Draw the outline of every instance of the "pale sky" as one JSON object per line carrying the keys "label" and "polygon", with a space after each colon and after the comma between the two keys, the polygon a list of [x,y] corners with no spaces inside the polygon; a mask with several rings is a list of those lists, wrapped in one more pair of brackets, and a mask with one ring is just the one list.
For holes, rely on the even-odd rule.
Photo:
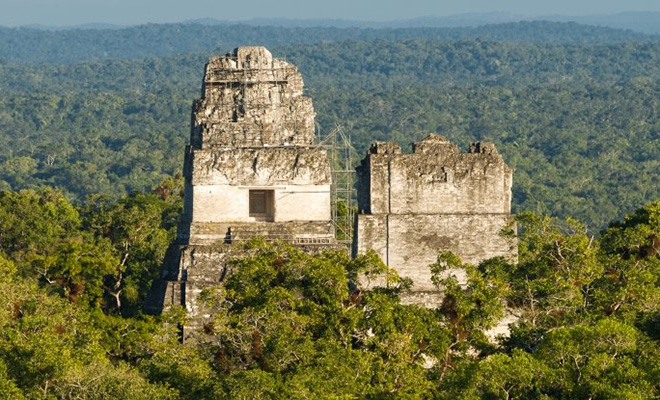
{"label": "pale sky", "polygon": [[570,15],[612,14],[624,11],[660,11],[660,0],[250,0],[37,0],[0,0],[0,25],[13,26],[36,24],[53,26],[74,25],[89,23],[108,23],[126,25],[149,23],[175,22],[200,18],[213,18],[223,20],[243,20],[255,18],[281,18],[304,19],[334,18],[357,20],[378,21],[429,16],[444,16],[463,13],[504,12],[528,17],[553,14]]}

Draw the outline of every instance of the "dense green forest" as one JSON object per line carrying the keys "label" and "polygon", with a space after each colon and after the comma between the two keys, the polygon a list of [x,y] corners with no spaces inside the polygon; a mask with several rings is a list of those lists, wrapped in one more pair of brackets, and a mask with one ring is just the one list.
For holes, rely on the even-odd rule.
{"label": "dense green forest", "polygon": [[[598,238],[587,235],[583,224],[527,214],[519,215],[520,261],[514,265],[502,259],[487,260],[478,265],[465,265],[452,253],[441,253],[432,268],[433,283],[444,290],[444,300],[437,310],[402,304],[398,297],[411,286],[370,252],[351,261],[343,252],[326,252],[312,256],[287,246],[256,240],[245,245],[246,257],[232,261],[233,272],[223,286],[203,292],[202,299],[216,310],[195,343],[179,344],[176,324],[186,321],[184,310],[174,309],[158,318],[141,315],[140,309],[173,233],[181,198],[181,179],[166,179],[151,193],[136,194],[113,201],[96,196],[79,205],[72,205],[57,191],[50,189],[0,192],[0,397],[10,399],[303,399],[307,398],[378,399],[420,398],[451,399],[644,399],[660,398],[660,202],[652,203],[613,225]],[[521,318],[511,327],[511,336],[492,341],[485,334],[504,314],[507,306]],[[464,268],[468,281],[461,285],[446,269]],[[358,274],[388,282],[383,288],[355,278]]]}
{"label": "dense green forest", "polygon": [[30,28],[0,28],[0,60],[21,63],[56,64],[108,59],[127,58],[161,57],[193,52],[228,51],[238,46],[259,44],[271,47],[289,44],[323,43],[350,40],[368,41],[379,40],[393,41],[417,38],[451,41],[470,38],[488,38],[492,40],[555,43],[612,43],[624,41],[658,41],[658,35],[648,35],[631,31],[569,23],[535,21],[498,24],[467,28],[385,28],[381,29],[361,28],[305,27],[294,28],[227,24],[209,25],[190,23],[166,24],[151,24],[121,29],[78,29],[50,31]]}
{"label": "dense green forest", "polygon": [[[340,122],[350,134],[359,155],[374,140],[397,140],[405,146],[431,132],[440,132],[463,147],[475,139],[495,142],[509,164],[514,167],[514,212],[526,210],[563,217],[572,216],[582,219],[595,232],[647,202],[660,197],[657,172],[660,148],[659,102],[660,44],[649,42],[627,42],[607,44],[548,44],[466,39],[452,42],[432,39],[349,41],[275,47],[273,53],[299,65],[318,113],[320,136]],[[131,60],[112,60],[65,65],[31,65],[7,63],[0,65],[0,139],[7,144],[0,153],[0,187],[9,189],[34,188],[44,184],[61,188],[70,199],[81,200],[94,192],[116,197],[149,187],[181,169],[183,149],[188,137],[191,100],[199,96],[203,66],[211,53]]]}
{"label": "dense green forest", "polygon": [[[660,399],[660,278],[660,43],[654,38],[630,32],[568,24],[538,22],[455,29],[362,29],[205,26],[191,24],[153,25],[114,31],[46,31],[0,28],[0,204],[0,399],[288,399],[323,398],[346,399]],[[400,297],[411,285],[369,253],[352,260],[340,251],[309,255],[281,243],[246,243],[245,258],[235,259],[226,284],[200,296],[216,310],[195,343],[180,344],[177,326],[185,321],[185,310],[174,309],[159,317],[143,315],[143,304],[174,234],[181,209],[183,148],[188,138],[191,101],[199,96],[204,62],[218,49],[225,51],[239,44],[268,44],[274,54],[298,65],[317,110],[320,136],[340,122],[351,135],[359,157],[373,140],[395,140],[405,145],[435,130],[466,148],[469,141],[492,140],[514,170],[514,211],[518,213],[519,263],[493,259],[469,266],[450,253],[441,253],[431,268],[434,284],[444,292],[444,300],[437,310],[401,304]],[[487,333],[508,311],[519,317],[508,337],[488,338]],[[468,283],[460,285],[447,269],[464,268]],[[357,274],[384,281],[387,287],[368,285]]]}

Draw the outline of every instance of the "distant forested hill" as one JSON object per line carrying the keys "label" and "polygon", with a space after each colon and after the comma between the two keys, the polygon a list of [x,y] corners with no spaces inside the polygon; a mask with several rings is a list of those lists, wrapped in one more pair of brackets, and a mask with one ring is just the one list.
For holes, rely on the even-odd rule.
{"label": "distant forested hill", "polygon": [[657,37],[625,30],[589,26],[568,22],[529,21],[461,28],[386,28],[382,29],[315,27],[277,27],[227,24],[211,25],[192,23],[164,24],[152,24],[120,29],[76,29],[51,31],[29,28],[0,28],[0,60],[13,63],[58,64],[111,59],[125,59],[169,56],[186,53],[217,51],[228,51],[239,45],[262,45],[270,47],[293,44],[302,44],[343,41],[347,40],[366,41],[380,40],[395,41],[410,39],[432,39],[446,41],[481,38],[494,41],[539,42],[557,44],[600,44],[627,41],[657,41]]}
{"label": "distant forested hill", "polygon": [[[611,84],[636,78],[654,79],[660,75],[660,43],[619,43],[603,45],[553,45],[534,43],[516,43],[466,39],[450,42],[431,39],[410,39],[399,41],[348,41],[333,43],[277,46],[269,48],[276,57],[284,58],[300,67],[310,90],[333,87],[337,84],[367,86],[373,89],[423,84],[439,86],[478,86],[535,87],[559,84],[583,85],[588,84]],[[7,63],[0,64],[0,90],[4,93],[49,93],[103,91],[155,92],[165,90],[185,91],[198,94],[204,65],[213,52],[134,60],[111,60],[60,65],[27,65]]]}
{"label": "distant forested hill", "polygon": [[[464,147],[472,140],[493,140],[514,169],[514,209],[582,218],[594,230],[660,196],[660,43],[647,40],[602,43],[576,35],[572,43],[557,44],[570,35],[564,32],[545,42],[474,39],[464,38],[453,40],[429,38],[332,41],[309,43],[270,46],[275,57],[283,57],[299,66],[317,110],[321,132],[326,132],[336,123],[343,123],[361,155],[372,140],[397,140],[405,146],[431,132],[440,132]],[[113,197],[152,186],[165,176],[181,169],[184,143],[188,140],[191,101],[199,95],[203,66],[211,52],[160,57],[95,61],[56,65],[35,65],[26,60],[0,63],[0,168],[0,188],[17,189],[47,184],[58,187],[75,200],[97,192]],[[522,40],[521,28],[540,29],[538,24],[510,24],[483,28]],[[548,24],[591,33],[591,38],[603,32],[614,32],[622,38],[631,33],[565,24]],[[64,40],[62,57],[72,60],[77,48]],[[248,37],[235,44],[254,44]],[[171,26],[148,26],[155,31]],[[0,58],[11,59],[0,51]]]}

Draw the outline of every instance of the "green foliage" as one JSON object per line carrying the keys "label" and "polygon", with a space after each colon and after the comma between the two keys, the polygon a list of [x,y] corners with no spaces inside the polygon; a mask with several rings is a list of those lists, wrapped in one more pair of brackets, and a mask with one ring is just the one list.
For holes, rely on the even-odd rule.
{"label": "green foliage", "polygon": [[[518,217],[520,258],[516,264],[499,257],[474,265],[463,264],[453,253],[441,252],[431,268],[433,283],[443,290],[444,299],[437,310],[402,304],[399,296],[410,287],[372,251],[351,260],[342,250],[311,255],[291,246],[256,240],[245,245],[243,257],[230,259],[226,282],[201,294],[211,316],[192,343],[180,344],[177,329],[184,312],[176,308],[159,318],[145,317],[138,312],[172,234],[180,204],[180,178],[163,180],[152,194],[138,194],[113,201],[97,196],[80,206],[72,206],[60,193],[48,190],[0,193],[0,211],[10,219],[18,211],[22,217],[1,225],[0,282],[0,394],[7,398],[125,398],[150,399],[263,398],[401,398],[482,399],[653,398],[660,396],[660,351],[657,346],[660,311],[657,295],[660,278],[656,240],[660,226],[658,203],[652,203],[609,227],[600,238],[590,237],[583,224],[527,214]],[[505,310],[518,317],[508,338],[489,339],[488,332],[504,314]]]}
{"label": "green foliage", "polygon": [[112,364],[98,340],[102,332],[95,327],[88,312],[60,298],[48,294],[31,283],[0,281],[0,393],[7,394],[6,398],[53,398],[116,398],[161,399],[174,398],[169,390],[162,386],[150,384],[131,367],[122,363]]}
{"label": "green foliage", "polygon": [[11,281],[15,277],[17,270],[14,263],[6,258],[0,253],[0,281]]}
{"label": "green foliage", "polygon": [[[0,30],[0,56],[11,61],[0,63],[0,140],[8,144],[0,155],[0,398],[109,398],[156,399],[267,398],[611,399],[660,398],[660,204],[656,202],[634,211],[641,204],[660,197],[658,162],[660,46],[653,41],[622,42],[635,34],[566,24],[525,23],[463,30],[413,29],[408,30],[241,28],[240,34],[276,47],[272,50],[300,67],[324,128],[341,121],[361,152],[375,139],[408,143],[436,130],[462,145],[472,140],[493,140],[514,170],[513,208],[586,221],[518,213],[519,260],[492,259],[470,266],[451,253],[440,253],[431,268],[432,283],[443,290],[444,298],[437,310],[402,304],[400,297],[412,285],[370,252],[351,260],[342,252],[305,253],[286,245],[255,241],[247,245],[245,257],[232,259],[225,284],[201,294],[211,315],[196,343],[179,344],[177,328],[186,311],[178,308],[157,319],[140,314],[150,284],[157,274],[179,218],[183,183],[179,174],[192,99],[197,96],[206,54],[176,55],[181,50],[203,52],[235,40],[236,30],[215,27],[154,25],[113,32],[39,33],[33,30]],[[507,338],[491,339],[487,333],[505,313],[518,317]],[[75,45],[60,53],[49,50],[63,38]],[[96,61],[112,57],[137,58],[171,54],[169,58]],[[144,48],[150,37],[158,37],[159,46]],[[11,64],[12,60],[47,63],[40,65]],[[470,39],[485,33],[491,40]],[[185,41],[196,34],[195,45]]]}
{"label": "green foliage", "polygon": [[299,28],[242,25],[181,23],[177,24],[151,24],[120,29],[76,29],[51,31],[26,28],[15,29],[0,27],[0,53],[3,59],[0,63],[0,69],[6,63],[62,64],[103,59],[151,58],[177,54],[217,50],[228,51],[240,43],[257,43],[270,47],[283,44],[328,43],[347,40],[400,40],[410,38],[432,38],[444,40],[458,40],[462,38],[478,38],[487,37],[492,39],[519,42],[584,43],[603,43],[653,40],[654,37],[630,31],[565,23],[541,21],[527,21],[522,22],[466,28],[414,28],[380,29],[316,27]]}
{"label": "green foliage", "polygon": [[0,191],[0,244],[2,252],[17,262],[30,262],[35,256],[56,253],[51,249],[56,245],[72,231],[76,231],[80,223],[79,213],[57,190],[45,189],[41,191],[26,190],[19,192]]}
{"label": "green foliage", "polygon": [[484,268],[462,263],[459,257],[450,252],[440,252],[436,263],[431,265],[432,281],[444,295],[443,301],[440,310],[446,319],[446,324],[451,327],[456,343],[460,343],[476,333],[481,334],[486,330],[494,326],[496,322],[504,316],[505,299],[509,289],[506,282],[502,280],[500,276],[486,272]]}
{"label": "green foliage", "polygon": [[[350,134],[354,145],[361,154],[373,140],[394,140],[405,146],[431,132],[440,132],[463,147],[473,140],[492,140],[514,170],[513,210],[525,210],[548,215],[579,218],[594,233],[643,204],[660,197],[660,179],[657,174],[659,154],[660,88],[657,77],[660,72],[660,45],[651,42],[557,45],[542,43],[499,42],[469,39],[445,41],[421,36],[391,40],[289,45],[272,48],[273,54],[296,64],[304,75],[308,95],[313,99],[322,132],[340,122]],[[59,187],[69,198],[81,201],[91,194],[103,194],[116,199],[125,194],[148,189],[181,168],[192,99],[198,97],[204,64],[211,53],[152,59],[92,61],[71,65],[5,65],[0,76],[0,141],[11,144],[0,153],[0,188],[17,190],[47,185]]]}
{"label": "green foliage", "polygon": [[539,324],[550,327],[555,323],[563,324],[570,320],[576,321],[585,318],[584,314],[592,305],[596,280],[604,273],[604,268],[598,257],[598,245],[594,238],[589,236],[584,225],[574,220],[557,221],[547,217],[540,217],[529,214],[521,214],[517,220],[522,223],[519,262],[510,278],[513,291],[512,302],[526,313],[526,318],[533,328]]}
{"label": "green foliage", "polygon": [[640,209],[620,222],[612,224],[602,235],[602,247],[605,254],[603,258],[605,273],[598,283],[601,289],[598,293],[597,301],[606,313],[623,317],[627,316],[629,320],[634,320],[640,310],[657,313],[660,301],[660,202],[654,202]]}
{"label": "green foliage", "polygon": [[222,389],[228,398],[236,398],[251,392],[263,397],[302,398],[313,396],[347,398],[355,396],[373,398],[410,396],[418,397],[432,392],[433,386],[425,377],[424,356],[444,355],[448,342],[448,332],[440,324],[433,311],[413,306],[402,306],[391,291],[356,289],[350,294],[348,277],[368,271],[388,275],[387,269],[371,253],[352,262],[343,252],[328,252],[312,256],[290,247],[257,243],[259,247],[252,247],[250,256],[235,260],[231,267],[232,273],[223,289],[206,295],[218,305],[213,323],[206,326],[207,336],[203,346],[215,353],[215,368],[225,372],[220,376]]}
{"label": "green foliage", "polygon": [[0,396],[6,399],[19,400],[24,399],[22,392],[17,388],[15,382],[11,379],[9,377],[7,373],[7,368],[4,362],[0,360]]}
{"label": "green foliage", "polygon": [[[174,221],[178,220],[180,197],[167,191],[177,192],[174,179],[159,185],[160,194],[137,194],[115,202],[97,197],[78,208],[68,202],[60,192],[50,189],[15,192],[5,191],[0,192],[0,257],[0,274],[9,278],[17,273],[26,278],[36,279],[51,290],[62,295],[73,302],[81,301],[91,305],[120,311],[133,315],[141,308],[150,286],[159,270],[167,248],[174,235]],[[162,200],[165,195],[169,201]]]}
{"label": "green foliage", "polygon": [[[530,399],[539,398],[539,387],[547,383],[551,375],[550,369],[531,355],[516,348],[511,355],[499,353],[489,356],[478,364],[473,384],[473,394],[485,399]],[[461,397],[466,395],[462,392]]]}
{"label": "green foliage", "polygon": [[[114,275],[108,281],[106,273],[106,291],[113,298],[114,306],[126,313],[134,313],[140,309],[144,301],[153,281],[158,275],[167,247],[174,237],[175,231],[175,223],[178,219],[181,205],[174,197],[165,194],[167,185],[172,185],[172,182],[164,181],[158,188],[160,195],[139,193],[113,202],[106,198],[92,198],[86,204],[84,210],[85,222],[84,227],[100,241],[112,244],[111,252],[116,259],[119,267]],[[162,198],[167,197],[169,202]]]}
{"label": "green foliage", "polygon": [[635,328],[610,319],[602,319],[593,326],[566,327],[550,332],[541,344],[537,356],[553,369],[552,381],[549,385],[560,397],[569,398],[591,397],[596,398],[650,398],[654,396],[652,385],[646,378],[643,370],[636,360],[637,334]]}

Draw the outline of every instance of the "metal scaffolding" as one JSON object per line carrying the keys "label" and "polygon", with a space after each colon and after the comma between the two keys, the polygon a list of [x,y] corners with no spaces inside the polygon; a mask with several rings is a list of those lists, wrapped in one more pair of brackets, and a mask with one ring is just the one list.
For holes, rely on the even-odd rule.
{"label": "metal scaffolding", "polygon": [[341,124],[336,123],[332,131],[319,142],[318,146],[326,148],[331,168],[332,181],[331,190],[331,202],[332,218],[335,228],[335,236],[338,242],[349,245],[352,244],[355,209],[355,170],[353,166],[353,160],[357,154],[351,143],[350,136],[346,134]]}

